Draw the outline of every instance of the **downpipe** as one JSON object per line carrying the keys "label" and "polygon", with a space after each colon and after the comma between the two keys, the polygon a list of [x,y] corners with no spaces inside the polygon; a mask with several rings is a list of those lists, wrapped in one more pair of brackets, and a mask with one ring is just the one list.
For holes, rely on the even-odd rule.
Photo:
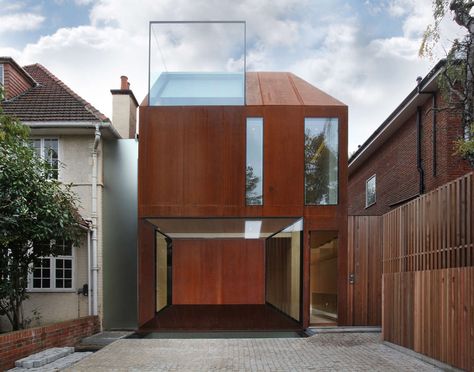
{"label": "downpipe", "polygon": [[97,182],[98,176],[97,155],[97,151],[101,138],[101,133],[99,128],[99,124],[96,124],[95,129],[95,135],[92,154],[92,199],[91,218],[92,222],[91,241],[91,255],[92,263],[91,267],[92,277],[92,315],[98,315],[98,262],[97,245],[98,241],[97,234]]}

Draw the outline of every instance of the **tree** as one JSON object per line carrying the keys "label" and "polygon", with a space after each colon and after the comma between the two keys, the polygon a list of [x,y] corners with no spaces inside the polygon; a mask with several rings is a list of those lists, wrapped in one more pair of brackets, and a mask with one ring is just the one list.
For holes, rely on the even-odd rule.
{"label": "tree", "polygon": [[439,84],[441,92],[447,104],[447,109],[461,116],[464,136],[455,143],[456,152],[469,160],[474,167],[474,44],[474,17],[470,16],[474,1],[462,0],[433,0],[433,9],[434,23],[428,26],[425,32],[420,49],[420,56],[432,56],[433,47],[438,44],[441,38],[440,29],[440,23],[448,13],[453,14],[455,22],[465,29],[466,33],[462,40],[457,39],[453,41],[451,48],[447,54],[446,62],[440,75]]}
{"label": "tree", "polygon": [[305,200],[307,204],[325,204],[329,202],[330,194],[331,190],[337,189],[337,182],[331,182],[330,174],[337,174],[337,155],[329,149],[324,132],[322,132],[317,135],[312,135],[308,130],[305,133]]}
{"label": "tree", "polygon": [[80,233],[78,222],[79,218],[75,204],[76,198],[70,186],[64,185],[58,181],[47,177],[52,168],[48,162],[38,157],[28,144],[29,128],[23,125],[13,118],[3,114],[0,106],[0,315],[6,315],[14,330],[23,328],[29,323],[23,314],[22,305],[23,301],[28,298],[27,287],[27,278],[33,264],[38,262],[40,257],[60,254],[60,245],[55,243],[62,240],[76,243]]}
{"label": "tree", "polygon": [[246,171],[246,198],[247,204],[252,205],[257,205],[261,204],[262,200],[262,194],[257,192],[256,189],[260,182],[260,178],[254,174],[253,166],[247,166]]}

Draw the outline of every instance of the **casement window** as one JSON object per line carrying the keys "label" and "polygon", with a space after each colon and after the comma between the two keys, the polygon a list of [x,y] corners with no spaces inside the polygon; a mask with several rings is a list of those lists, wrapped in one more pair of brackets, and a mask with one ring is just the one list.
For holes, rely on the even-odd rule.
{"label": "casement window", "polygon": [[338,161],[339,157],[338,138],[338,118],[305,118],[304,134],[305,168],[305,205],[338,205]]}
{"label": "casement window", "polygon": [[259,117],[254,117],[250,118],[247,118],[246,129],[246,205],[263,205],[263,118]]}
{"label": "casement window", "polygon": [[373,176],[366,180],[366,207],[367,208],[376,203],[376,175]]}
{"label": "casement window", "polygon": [[60,292],[63,291],[71,291],[74,287],[74,248],[70,242],[61,241],[57,243],[59,246],[59,255],[43,257],[33,264],[32,270],[29,276],[29,282],[28,289],[33,292],[54,291]]}
{"label": "casement window", "polygon": [[4,65],[2,64],[0,64],[0,87],[4,88],[3,87],[4,85]]}
{"label": "casement window", "polygon": [[59,142],[57,138],[34,138],[30,140],[30,146],[33,148],[37,155],[46,160],[51,166],[50,172],[47,178],[58,179],[59,167],[58,150],[59,146]]}

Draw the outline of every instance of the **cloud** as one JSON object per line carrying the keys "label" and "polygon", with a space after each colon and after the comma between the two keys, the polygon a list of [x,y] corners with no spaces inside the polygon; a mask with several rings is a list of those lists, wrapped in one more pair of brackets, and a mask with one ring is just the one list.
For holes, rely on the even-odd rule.
{"label": "cloud", "polygon": [[[349,105],[350,150],[355,150],[391,112],[414,87],[416,76],[427,74],[431,62],[420,59],[417,55],[421,34],[431,15],[430,0],[366,0],[357,5],[374,17],[385,17],[399,23],[398,32],[370,39],[364,34],[368,21],[361,9],[351,7],[343,0],[318,0],[316,7],[314,0],[242,0],[237,2],[229,0],[142,0],[139,6],[131,0],[76,0],[90,5],[89,24],[77,27],[59,29],[18,50],[0,49],[0,55],[10,54],[23,64],[39,62],[43,64],[85,98],[107,115],[111,114],[110,88],[119,88],[119,75],[127,75],[139,102],[147,93],[148,81],[148,28],[150,20],[190,20],[216,19],[247,20],[247,70],[260,70],[291,71]],[[216,38],[206,38],[205,43],[189,34],[181,42],[173,44],[172,39],[161,39],[160,45],[171,68],[173,60],[191,62],[190,67],[211,65],[208,56],[218,57],[227,56],[229,45],[219,44]],[[239,63],[237,56],[223,64],[233,68]]]}
{"label": "cloud", "polygon": [[35,30],[41,26],[45,19],[42,15],[31,13],[11,13],[13,14],[0,15],[0,33],[4,32],[2,33],[17,31],[24,31]]}

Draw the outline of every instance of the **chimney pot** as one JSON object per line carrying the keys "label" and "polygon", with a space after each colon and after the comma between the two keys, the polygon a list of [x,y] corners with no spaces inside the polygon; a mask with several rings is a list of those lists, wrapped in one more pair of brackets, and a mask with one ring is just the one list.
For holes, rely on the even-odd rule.
{"label": "chimney pot", "polygon": [[423,77],[419,76],[416,78],[417,84],[418,85],[419,85],[423,79],[421,78]]}
{"label": "chimney pot", "polygon": [[124,90],[128,90],[130,85],[128,82],[128,77],[126,76],[121,76],[121,88],[119,89]]}

